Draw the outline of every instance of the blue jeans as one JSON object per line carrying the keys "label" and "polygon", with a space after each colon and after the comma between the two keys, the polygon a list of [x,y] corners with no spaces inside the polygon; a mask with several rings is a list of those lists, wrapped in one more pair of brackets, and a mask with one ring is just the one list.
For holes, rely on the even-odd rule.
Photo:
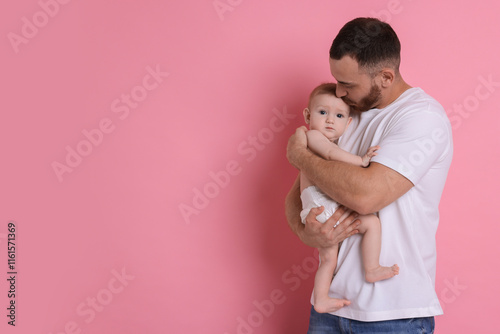
{"label": "blue jeans", "polygon": [[435,324],[434,317],[414,318],[372,322],[364,322],[343,318],[326,313],[318,313],[311,307],[311,313],[309,327],[307,334],[333,334],[337,333],[346,334],[369,334],[380,333],[387,334],[391,333],[396,334],[424,334],[433,333]]}

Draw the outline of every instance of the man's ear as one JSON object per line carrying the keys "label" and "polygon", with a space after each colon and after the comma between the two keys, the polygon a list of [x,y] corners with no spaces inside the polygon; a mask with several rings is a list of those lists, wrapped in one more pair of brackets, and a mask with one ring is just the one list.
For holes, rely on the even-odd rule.
{"label": "man's ear", "polygon": [[306,124],[310,124],[310,110],[307,108],[306,107],[303,111],[304,119]]}
{"label": "man's ear", "polygon": [[380,73],[380,81],[381,87],[386,88],[390,86],[391,86],[395,79],[395,73],[394,69],[388,68],[384,68]]}

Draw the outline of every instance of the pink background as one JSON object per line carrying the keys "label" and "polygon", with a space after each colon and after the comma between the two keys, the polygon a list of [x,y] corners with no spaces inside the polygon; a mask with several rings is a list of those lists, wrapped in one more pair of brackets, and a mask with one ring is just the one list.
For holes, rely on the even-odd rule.
{"label": "pink background", "polygon": [[[218,14],[213,1],[83,1],[27,0],[5,3],[0,11],[2,95],[0,201],[0,332],[5,333],[257,333],[305,333],[308,321],[309,301],[315,262],[314,250],[305,246],[291,233],[284,218],[283,201],[297,171],[285,159],[286,139],[303,121],[300,115],[310,90],[317,84],[332,80],[328,65],[328,50],[333,37],[344,23],[357,16],[379,16],[393,25],[402,42],[402,73],[409,84],[422,87],[447,109],[454,129],[455,155],[441,203],[442,220],[438,231],[438,264],[436,289],[446,314],[437,318],[437,333],[497,333],[498,292],[498,199],[500,69],[498,65],[500,20],[498,1],[421,1],[399,0],[355,1],[264,1],[220,0]],[[16,328],[7,325],[7,223],[14,221],[17,227]],[[58,177],[52,164],[66,164],[67,147],[86,154]],[[86,129],[95,135],[91,146],[83,133]]]}

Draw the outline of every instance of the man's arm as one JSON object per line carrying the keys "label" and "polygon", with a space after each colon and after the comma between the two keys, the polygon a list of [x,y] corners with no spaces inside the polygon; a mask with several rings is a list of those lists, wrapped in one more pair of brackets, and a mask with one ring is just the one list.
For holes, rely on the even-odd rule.
{"label": "man's arm", "polygon": [[412,183],[399,173],[383,165],[376,163],[372,163],[366,168],[355,166],[341,161],[328,161],[317,156],[307,149],[306,129],[302,127],[297,129],[296,133],[290,137],[287,149],[287,157],[290,163],[296,167],[324,192],[334,200],[361,214],[367,214],[376,212],[394,201],[413,187]]}
{"label": "man's arm", "polygon": [[[300,196],[300,179],[298,176],[286,198],[285,203],[285,212],[288,223],[293,232],[299,237],[302,242],[309,246],[318,248],[323,247],[329,247],[335,245],[352,235],[358,233],[357,227],[361,223],[356,219],[357,213],[348,211],[345,207],[339,207],[332,216],[323,224],[316,220],[316,216],[322,212],[325,208],[313,208],[307,217],[305,225],[301,221],[300,214],[302,207]],[[338,220],[341,223],[334,228],[334,227]]]}
{"label": "man's arm", "polygon": [[285,202],[285,212],[288,223],[293,232],[300,237],[301,230],[304,228],[304,224],[302,224],[300,215],[302,204],[300,197],[300,173],[294,183],[292,187],[286,197]]}

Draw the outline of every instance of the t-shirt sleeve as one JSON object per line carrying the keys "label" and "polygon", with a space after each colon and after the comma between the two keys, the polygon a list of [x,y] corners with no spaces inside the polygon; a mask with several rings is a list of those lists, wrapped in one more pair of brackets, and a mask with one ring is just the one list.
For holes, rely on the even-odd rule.
{"label": "t-shirt sleeve", "polygon": [[399,115],[393,119],[384,131],[379,143],[374,143],[382,147],[376,152],[379,154],[370,161],[382,164],[398,172],[407,178],[415,185],[429,170],[437,161],[443,157],[450,148],[451,136],[451,130],[445,112],[429,103],[428,105],[423,108],[415,108],[403,115]]}

